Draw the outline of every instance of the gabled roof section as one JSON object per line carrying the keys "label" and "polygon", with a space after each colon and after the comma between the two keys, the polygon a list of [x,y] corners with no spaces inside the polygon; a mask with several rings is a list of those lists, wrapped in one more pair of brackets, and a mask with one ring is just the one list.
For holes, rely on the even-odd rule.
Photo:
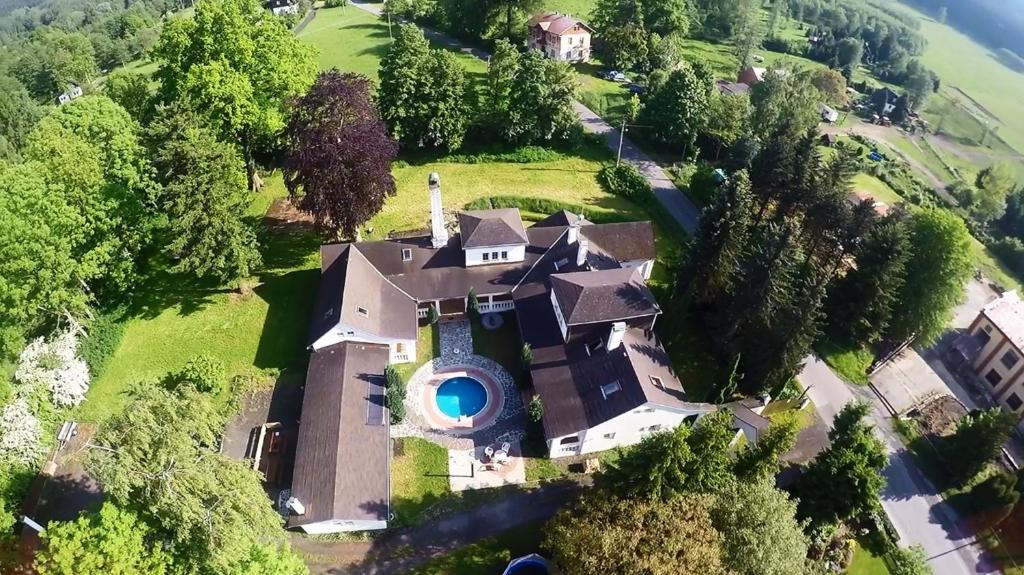
{"label": "gabled roof section", "polygon": [[514,245],[526,245],[529,241],[518,208],[503,208],[496,209],[459,212],[458,218],[463,248],[492,247]]}
{"label": "gabled roof section", "polygon": [[389,514],[389,417],[384,404],[384,371],[389,355],[387,346],[350,342],[345,342],[324,348],[311,354],[306,381],[297,443],[291,494],[305,506],[305,515],[289,517],[289,527],[334,520],[365,521],[387,521]]}
{"label": "gabled roof section", "polygon": [[549,12],[534,16],[528,23],[528,29],[538,25],[545,31],[556,35],[560,35],[576,26],[580,26],[584,28],[589,32],[593,33],[593,29],[585,23],[571,16],[554,12]]}
{"label": "gabled roof section", "polygon": [[311,336],[311,344],[339,324],[379,337],[397,339],[417,339],[416,301],[387,279],[367,259],[355,244],[329,244],[321,247],[322,269],[321,283],[314,308]]}
{"label": "gabled roof section", "polygon": [[636,260],[653,260],[656,256],[655,238],[653,228],[649,221],[630,222],[582,225],[580,232],[582,236],[589,240],[592,252],[595,248],[621,262]]}
{"label": "gabled roof section", "polygon": [[551,287],[567,324],[572,325],[603,322],[611,322],[631,318],[659,314],[660,309],[653,295],[645,283],[639,270],[635,268],[620,268],[607,270],[578,272],[550,275]]}
{"label": "gabled roof section", "polygon": [[541,220],[533,224],[532,228],[561,227],[568,227],[575,223],[588,223],[583,217],[566,210],[562,210],[552,214]]}

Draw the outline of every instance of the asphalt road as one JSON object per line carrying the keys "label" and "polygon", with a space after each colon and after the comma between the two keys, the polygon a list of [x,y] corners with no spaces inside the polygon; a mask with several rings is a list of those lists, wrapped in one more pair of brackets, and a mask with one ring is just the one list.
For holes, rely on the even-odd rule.
{"label": "asphalt road", "polygon": [[804,387],[810,387],[808,394],[822,419],[830,424],[838,412],[849,402],[859,399],[867,401],[873,406],[870,416],[887,450],[890,462],[883,472],[887,480],[887,486],[882,496],[882,505],[901,538],[901,544],[905,546],[919,544],[924,548],[935,573],[945,575],[971,575],[1001,572],[980,545],[974,542],[973,534],[965,527],[955,511],[941,499],[937,490],[921,472],[891,426],[891,421],[875,396],[865,388],[852,389],[829,369],[819,358],[811,356],[799,378]]}

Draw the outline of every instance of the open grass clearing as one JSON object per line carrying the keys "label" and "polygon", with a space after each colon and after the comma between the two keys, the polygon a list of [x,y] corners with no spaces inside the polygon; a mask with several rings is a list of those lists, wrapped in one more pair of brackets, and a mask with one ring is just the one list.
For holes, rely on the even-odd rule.
{"label": "open grass clearing", "polygon": [[867,370],[873,360],[873,355],[869,350],[845,343],[828,340],[822,340],[816,344],[815,348],[818,354],[833,371],[849,382],[859,385],[868,385]]}
{"label": "open grass clearing", "polygon": [[862,190],[869,193],[878,201],[883,202],[891,206],[904,200],[886,184],[876,177],[866,173],[859,173],[854,178],[852,183],[855,190]]}
{"label": "open grass clearing", "polygon": [[[121,410],[126,400],[123,392],[135,382],[151,380],[179,368],[190,358],[203,352],[223,361],[229,377],[254,369],[283,369],[302,366],[305,358],[306,329],[319,276],[318,239],[310,233],[298,232],[262,233],[264,266],[257,276],[258,282],[251,294],[242,294],[230,287],[197,281],[191,276],[168,271],[166,262],[160,261],[144,277],[131,307],[122,340],[103,372],[93,381],[86,400],[75,414],[82,421],[101,421]],[[267,185],[256,195],[247,215],[257,221],[274,199],[286,195],[280,173],[267,178]]]}
{"label": "open grass clearing", "polygon": [[848,575],[889,575],[890,572],[883,556],[878,555],[867,546],[863,545],[860,541],[853,541],[853,558],[845,573]]}
{"label": "open grass clearing", "polygon": [[[387,21],[353,6],[318,10],[315,18],[297,37],[318,49],[318,62],[321,69],[337,68],[342,71],[362,74],[376,81],[381,59],[386,55],[390,42]],[[452,50],[473,80],[481,78],[486,69],[486,64],[473,56]],[[393,24],[393,34],[397,25]]]}
{"label": "open grass clearing", "polygon": [[922,58],[923,63],[938,74],[944,86],[960,90],[975,102],[977,107],[1003,124],[999,129],[1000,136],[1015,149],[1024,151],[1024,119],[1019,112],[1019,99],[1024,90],[1024,75],[1007,67],[988,49],[947,25],[941,24],[927,17],[921,16],[921,32],[927,41],[927,48]]}

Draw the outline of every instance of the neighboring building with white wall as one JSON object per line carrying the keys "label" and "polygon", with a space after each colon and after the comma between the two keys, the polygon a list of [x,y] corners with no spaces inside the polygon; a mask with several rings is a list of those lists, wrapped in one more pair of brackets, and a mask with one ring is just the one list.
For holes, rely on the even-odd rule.
{"label": "neighboring building with white wall", "polygon": [[554,12],[537,15],[528,22],[528,37],[527,44],[529,49],[541,51],[547,57],[554,60],[573,62],[586,62],[590,59],[593,29],[581,21],[570,16]]}
{"label": "neighboring building with white wall", "polygon": [[56,99],[56,105],[62,105],[80,97],[83,95],[83,90],[80,85],[74,82],[71,82],[65,91],[58,95]]}
{"label": "neighboring building with white wall", "polygon": [[963,337],[954,344],[951,353],[960,354],[958,360],[968,362],[974,372],[984,380],[992,397],[1005,409],[1014,413],[1020,418],[1024,415],[1024,303],[1015,291],[1010,291],[984,306]]}

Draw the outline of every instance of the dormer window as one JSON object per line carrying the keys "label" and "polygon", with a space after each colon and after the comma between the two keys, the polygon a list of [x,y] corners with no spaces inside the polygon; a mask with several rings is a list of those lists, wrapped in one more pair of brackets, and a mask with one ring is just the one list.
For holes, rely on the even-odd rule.
{"label": "dormer window", "polygon": [[610,383],[601,386],[602,396],[606,399],[613,394],[621,390],[620,384],[617,380]]}
{"label": "dormer window", "polygon": [[364,317],[369,317],[369,313],[367,308],[360,306],[356,307],[356,312],[360,315]]}
{"label": "dormer window", "polygon": [[407,262],[412,260],[412,250],[408,248],[403,248],[401,251],[402,261]]}

